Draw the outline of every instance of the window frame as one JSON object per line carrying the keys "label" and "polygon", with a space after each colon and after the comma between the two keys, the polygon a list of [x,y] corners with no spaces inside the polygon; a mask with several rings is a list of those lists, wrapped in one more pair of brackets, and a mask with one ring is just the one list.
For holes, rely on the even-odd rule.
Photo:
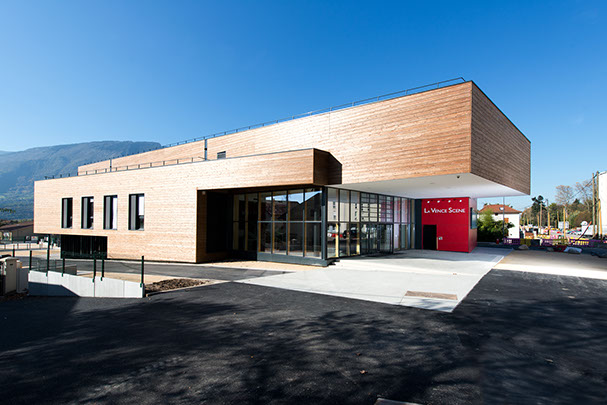
{"label": "window frame", "polygon": [[81,198],[81,229],[94,229],[94,196],[85,196]]}
{"label": "window frame", "polygon": [[61,229],[73,229],[73,197],[64,197],[61,201]]}
{"label": "window frame", "polygon": [[[118,230],[118,221],[117,217],[118,207],[118,195],[105,195],[104,198],[104,203],[103,210],[104,214],[103,223],[104,230]],[[109,208],[108,205],[108,200],[109,202]]]}
{"label": "window frame", "polygon": [[[129,194],[129,214],[128,229],[132,231],[145,231],[145,193],[135,193],[133,194]],[[143,212],[143,214],[139,214],[139,212]]]}

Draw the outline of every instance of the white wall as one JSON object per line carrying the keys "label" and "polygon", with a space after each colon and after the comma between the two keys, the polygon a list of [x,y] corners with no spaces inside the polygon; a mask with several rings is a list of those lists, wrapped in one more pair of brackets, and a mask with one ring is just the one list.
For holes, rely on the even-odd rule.
{"label": "white wall", "polygon": [[607,170],[606,172],[600,173],[598,177],[598,196],[600,201],[601,213],[600,215],[601,219],[602,231],[603,235],[607,235]]}
{"label": "white wall", "polygon": [[493,218],[495,221],[499,221],[505,218],[508,222],[513,224],[514,226],[507,231],[509,231],[508,238],[520,238],[520,222],[521,214],[510,214],[494,213]]}
{"label": "white wall", "polygon": [[33,296],[69,296],[92,297],[123,298],[142,298],[144,294],[144,287],[140,283],[114,279],[97,277],[93,279],[72,275],[53,272],[47,272],[29,271],[29,294]]}

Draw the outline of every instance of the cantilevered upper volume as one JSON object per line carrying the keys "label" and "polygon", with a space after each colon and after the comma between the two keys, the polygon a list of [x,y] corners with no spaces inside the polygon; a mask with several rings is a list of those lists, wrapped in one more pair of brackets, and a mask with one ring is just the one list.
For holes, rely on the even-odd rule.
{"label": "cantilevered upper volume", "polygon": [[[329,152],[335,159],[335,166],[329,168],[332,184],[350,185],[368,182],[369,191],[388,191],[408,196],[427,197],[426,190],[450,187],[475,197],[528,194],[530,190],[530,142],[472,81],[425,92],[311,116],[214,138],[207,140],[207,159],[214,160],[221,151],[229,158],[314,148]],[[130,170],[154,162],[158,165],[190,160],[201,161],[205,155],[205,140],[115,159],[110,164],[115,168],[130,166]],[[109,170],[110,160],[79,167],[79,173]],[[455,175],[461,178],[439,177],[424,180],[420,177]]]}
{"label": "cantilevered upper volume", "polygon": [[[240,193],[261,193],[266,191],[317,188],[323,197],[322,227],[328,224],[326,187],[365,193],[412,199],[430,199],[448,196],[477,198],[482,197],[525,195],[530,193],[530,142],[473,82],[469,81],[419,93],[343,108],[212,138],[81,166],[76,177],[35,182],[35,232],[107,238],[107,254],[111,257],[133,258],[144,254],[158,260],[203,261],[225,256],[234,250],[234,212],[219,220],[209,212],[209,194],[227,196],[223,203],[231,206],[234,196]],[[62,228],[62,199],[73,198],[73,218],[80,219],[82,197],[94,197],[94,227],[83,229],[77,219],[71,228]],[[129,216],[134,215],[129,195],[145,195],[145,227],[139,233],[130,229]],[[105,196],[117,196],[117,229],[103,229],[104,208],[102,204]],[[263,227],[260,210],[249,231],[260,235],[255,243],[260,250]],[[227,239],[218,249],[209,249],[210,237]],[[318,235],[326,246],[326,230]],[[322,251],[322,260],[328,259],[326,247]],[[164,246],[168,237],[174,246]],[[228,229],[218,233],[218,227]],[[278,215],[273,211],[271,221]],[[306,258],[305,248],[300,256]],[[291,225],[284,231],[290,233]],[[291,217],[284,217],[287,224]]]}

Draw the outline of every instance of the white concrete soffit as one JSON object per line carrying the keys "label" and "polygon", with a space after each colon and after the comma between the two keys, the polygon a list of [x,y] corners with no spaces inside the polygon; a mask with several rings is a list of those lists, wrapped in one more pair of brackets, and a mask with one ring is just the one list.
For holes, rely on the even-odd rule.
{"label": "white concrete soffit", "polygon": [[470,173],[419,177],[404,179],[359,183],[331,185],[333,187],[412,198],[470,197],[475,198],[483,198],[509,196],[522,196],[527,195],[519,191]]}

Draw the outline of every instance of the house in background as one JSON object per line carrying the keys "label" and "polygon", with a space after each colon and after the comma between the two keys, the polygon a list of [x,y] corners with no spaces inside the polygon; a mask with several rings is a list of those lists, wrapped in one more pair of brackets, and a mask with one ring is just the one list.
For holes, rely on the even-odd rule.
{"label": "house in background", "polygon": [[34,221],[27,221],[15,224],[5,225],[0,227],[0,231],[1,239],[7,241],[23,241],[36,235],[34,233]]}
{"label": "house in background", "polygon": [[520,228],[521,216],[522,212],[515,209],[509,206],[501,204],[490,204],[484,206],[480,211],[481,213],[489,210],[494,213],[493,218],[495,221],[504,220],[505,223],[510,223],[514,225],[511,229],[510,227],[508,237],[511,238],[520,238]]}

